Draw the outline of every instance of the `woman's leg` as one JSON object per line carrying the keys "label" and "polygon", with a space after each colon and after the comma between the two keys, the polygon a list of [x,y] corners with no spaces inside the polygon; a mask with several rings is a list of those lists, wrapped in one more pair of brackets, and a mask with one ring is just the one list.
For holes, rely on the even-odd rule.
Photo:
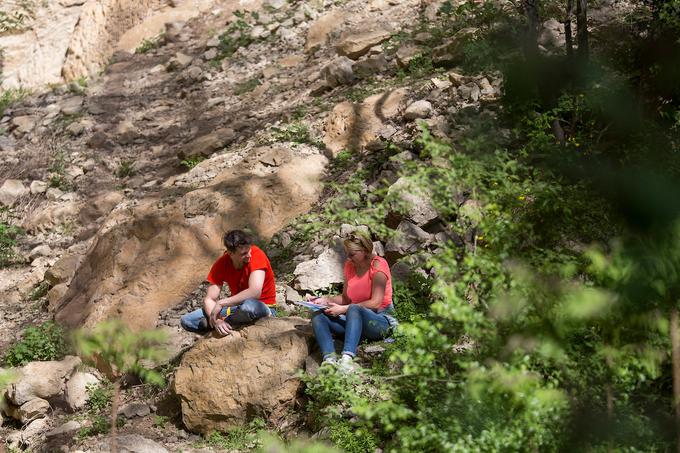
{"label": "woman's leg", "polygon": [[345,334],[345,321],[341,319],[333,317],[330,317],[321,311],[317,311],[312,318],[312,324],[317,342],[321,350],[323,358],[325,358],[336,351],[333,342],[333,335],[341,336]]}
{"label": "woman's leg", "polygon": [[350,305],[347,311],[346,329],[343,350],[343,354],[347,354],[354,357],[359,343],[361,339],[376,340],[384,338],[389,331],[390,326],[388,321],[384,315],[376,313],[370,309],[357,305]]}

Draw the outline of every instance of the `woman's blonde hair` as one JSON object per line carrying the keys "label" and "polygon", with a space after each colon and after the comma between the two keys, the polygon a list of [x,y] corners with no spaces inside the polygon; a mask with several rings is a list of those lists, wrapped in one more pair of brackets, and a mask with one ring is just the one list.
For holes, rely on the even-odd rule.
{"label": "woman's blonde hair", "polygon": [[354,233],[342,242],[346,250],[359,250],[364,251],[370,254],[374,253],[373,252],[373,244],[369,237],[364,234],[360,233]]}

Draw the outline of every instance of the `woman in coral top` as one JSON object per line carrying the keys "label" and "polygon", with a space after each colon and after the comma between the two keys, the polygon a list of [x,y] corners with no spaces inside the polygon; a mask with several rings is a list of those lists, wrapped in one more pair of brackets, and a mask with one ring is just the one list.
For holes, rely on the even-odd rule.
{"label": "woman in coral top", "polygon": [[[358,345],[362,339],[377,340],[385,338],[396,323],[393,313],[391,275],[388,264],[384,258],[377,256],[373,253],[373,244],[368,237],[356,234],[344,241],[344,247],[348,258],[344,266],[344,276],[345,282],[342,295],[324,296],[314,300],[314,303],[327,306],[327,308],[316,312],[312,319],[312,325],[323,356],[324,363],[338,363],[344,368],[351,369]],[[344,345],[340,361],[336,359],[332,336],[344,338]]]}

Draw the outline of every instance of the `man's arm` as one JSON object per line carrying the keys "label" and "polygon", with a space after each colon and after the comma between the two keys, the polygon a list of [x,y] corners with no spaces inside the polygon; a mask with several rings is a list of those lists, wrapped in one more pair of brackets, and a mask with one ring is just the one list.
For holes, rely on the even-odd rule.
{"label": "man's arm", "polygon": [[221,307],[237,306],[247,299],[258,299],[260,298],[265,278],[265,270],[255,270],[250,273],[248,284],[248,288],[245,289],[234,295],[218,301]]}

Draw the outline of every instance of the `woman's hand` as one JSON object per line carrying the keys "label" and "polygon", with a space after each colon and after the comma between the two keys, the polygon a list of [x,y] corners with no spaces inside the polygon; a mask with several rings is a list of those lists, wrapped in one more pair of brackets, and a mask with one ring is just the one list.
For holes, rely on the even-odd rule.
{"label": "woman's hand", "polygon": [[305,298],[307,302],[310,302],[318,305],[322,305],[326,306],[329,305],[329,301],[327,297],[326,296],[322,296],[318,297],[310,295],[306,295]]}
{"label": "woman's hand", "polygon": [[327,308],[324,311],[325,314],[332,316],[339,316],[346,313],[348,309],[349,305],[342,305],[333,303],[329,303]]}

